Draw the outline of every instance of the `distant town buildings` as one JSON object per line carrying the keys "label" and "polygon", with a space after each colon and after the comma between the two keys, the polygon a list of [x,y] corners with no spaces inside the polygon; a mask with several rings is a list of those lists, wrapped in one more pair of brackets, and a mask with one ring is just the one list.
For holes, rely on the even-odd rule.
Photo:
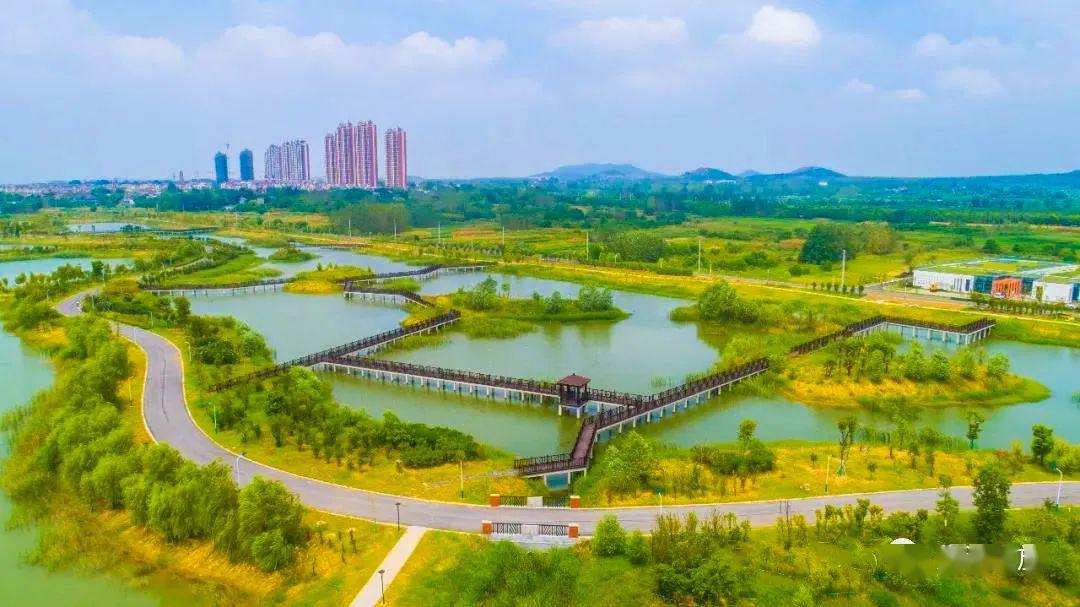
{"label": "distant town buildings", "polygon": [[239,161],[240,181],[254,181],[253,152],[249,149],[243,149],[239,155]]}
{"label": "distant town buildings", "polygon": [[324,139],[327,183],[336,186],[349,186],[373,189],[378,187],[377,132],[374,122],[365,121],[354,125],[350,122],[339,124],[336,130],[326,135]]}
{"label": "distant town buildings", "polygon": [[220,151],[215,154],[214,160],[215,170],[215,180],[218,184],[227,182],[229,178],[228,165],[228,158],[226,154]]}
{"label": "distant town buildings", "polygon": [[407,141],[406,132],[398,126],[385,132],[386,172],[386,187],[392,189],[407,189]]}

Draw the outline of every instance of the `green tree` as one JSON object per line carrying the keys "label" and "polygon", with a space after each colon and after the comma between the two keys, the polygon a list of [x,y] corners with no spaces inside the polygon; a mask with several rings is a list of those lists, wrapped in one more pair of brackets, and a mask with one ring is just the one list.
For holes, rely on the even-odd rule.
{"label": "green tree", "polygon": [[948,357],[943,351],[937,350],[932,356],[930,360],[929,370],[929,374],[932,379],[943,382],[948,381],[951,377],[951,365]]}
{"label": "green tree", "polygon": [[749,419],[745,419],[740,422],[738,429],[738,441],[745,448],[747,448],[752,440],[753,440],[757,425],[756,421]]}
{"label": "green tree", "polygon": [[646,539],[640,530],[634,530],[630,535],[626,544],[626,555],[632,564],[641,565],[645,564],[649,561],[650,553],[649,547]]}
{"label": "green tree", "polygon": [[1032,427],[1032,436],[1031,449],[1033,457],[1041,464],[1045,464],[1045,458],[1054,450],[1054,444],[1053,429],[1047,426],[1041,424],[1037,424]]}
{"label": "green tree", "polygon": [[987,374],[993,378],[1000,379],[1009,373],[1010,367],[1010,362],[1007,356],[999,353],[990,357],[987,363]]}
{"label": "green tree", "polygon": [[1003,469],[995,462],[981,467],[974,480],[973,500],[976,510],[973,522],[977,540],[983,543],[993,543],[1000,540],[1003,534],[1009,506],[1009,496],[1011,489],[1011,482]]}
{"label": "green tree", "polygon": [[591,544],[595,555],[607,557],[622,555],[626,550],[627,534],[615,515],[605,515],[597,524]]}
{"label": "green tree", "polygon": [[858,422],[854,416],[848,416],[837,423],[840,434],[839,442],[840,452],[840,463],[837,474],[842,476],[845,472],[847,456],[852,445],[853,445],[855,433],[858,427]]}
{"label": "green tree", "polygon": [[967,431],[965,436],[969,441],[969,445],[971,449],[975,448],[977,440],[981,432],[981,427],[985,420],[978,412],[970,411],[967,415]]}
{"label": "green tree", "polygon": [[842,224],[831,223],[819,223],[813,227],[805,240],[799,255],[799,263],[806,263],[839,262],[842,258],[842,251],[847,250],[847,260],[853,259],[857,253],[858,245],[856,237],[851,228]]}

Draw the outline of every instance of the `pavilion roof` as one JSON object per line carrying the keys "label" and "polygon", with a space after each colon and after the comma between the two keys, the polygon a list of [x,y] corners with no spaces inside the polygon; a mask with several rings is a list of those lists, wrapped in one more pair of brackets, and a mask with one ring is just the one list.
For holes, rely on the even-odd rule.
{"label": "pavilion roof", "polygon": [[587,387],[591,379],[577,374],[571,374],[557,381],[557,384],[566,385],[573,387],[580,388]]}

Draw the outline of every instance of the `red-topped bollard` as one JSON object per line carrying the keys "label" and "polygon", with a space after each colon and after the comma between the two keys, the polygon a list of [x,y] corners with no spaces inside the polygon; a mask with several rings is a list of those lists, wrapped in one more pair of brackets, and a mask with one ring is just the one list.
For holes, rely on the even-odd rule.
{"label": "red-topped bollard", "polygon": [[579,538],[579,525],[576,523],[570,523],[568,526],[568,537],[571,539],[575,539]]}
{"label": "red-topped bollard", "polygon": [[490,507],[499,507],[501,503],[501,494],[494,493],[489,495],[489,503]]}
{"label": "red-topped bollard", "polygon": [[575,509],[580,507],[580,503],[581,499],[580,496],[575,495],[571,495],[569,499],[569,504],[570,508]]}
{"label": "red-topped bollard", "polygon": [[482,535],[488,536],[492,534],[493,530],[493,526],[491,521],[486,521],[482,521]]}

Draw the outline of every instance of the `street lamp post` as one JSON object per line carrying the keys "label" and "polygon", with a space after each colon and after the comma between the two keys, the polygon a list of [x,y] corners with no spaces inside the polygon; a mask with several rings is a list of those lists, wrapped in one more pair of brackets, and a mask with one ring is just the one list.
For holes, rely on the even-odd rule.
{"label": "street lamp post", "polygon": [[1060,507],[1060,501],[1061,493],[1063,478],[1063,472],[1061,468],[1055,464],[1055,468],[1059,474],[1059,483],[1057,489],[1056,500],[1056,504],[1059,509]]}
{"label": "street lamp post", "polygon": [[397,518],[397,529],[400,530],[400,510],[401,502],[395,502]]}
{"label": "street lamp post", "polygon": [[235,462],[235,476],[237,485],[239,485],[240,481],[239,466],[241,457],[245,455],[247,451],[237,454]]}
{"label": "street lamp post", "polygon": [[378,572],[380,576],[381,597],[381,601],[384,606],[386,602],[385,599],[385,590],[384,577],[385,569],[380,569]]}

